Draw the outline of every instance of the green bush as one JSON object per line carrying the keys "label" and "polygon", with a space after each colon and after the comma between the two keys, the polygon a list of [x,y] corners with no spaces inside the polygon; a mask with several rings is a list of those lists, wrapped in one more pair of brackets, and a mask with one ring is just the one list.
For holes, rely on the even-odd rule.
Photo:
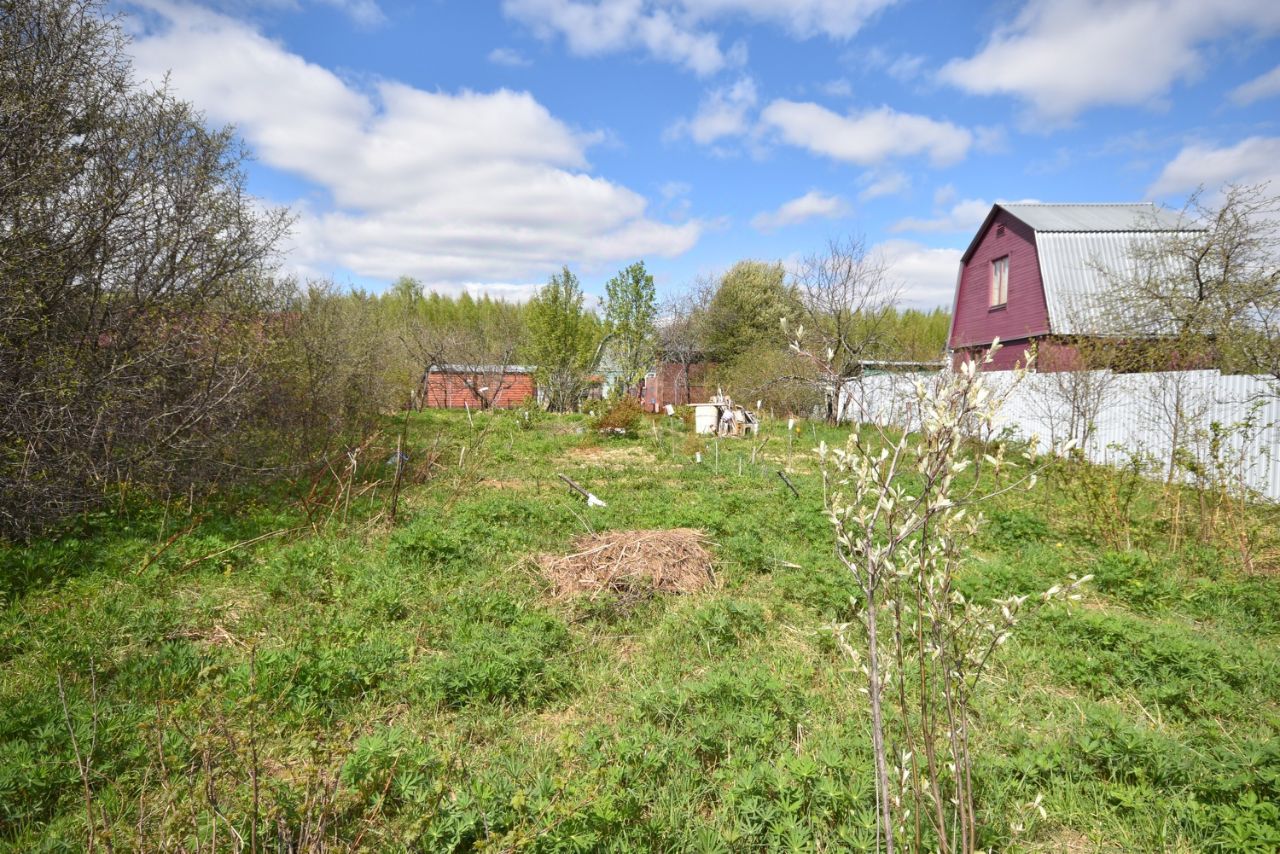
{"label": "green bush", "polygon": [[592,428],[597,431],[608,433],[617,433],[629,436],[635,436],[638,431],[644,412],[639,400],[631,395],[624,395],[593,419]]}

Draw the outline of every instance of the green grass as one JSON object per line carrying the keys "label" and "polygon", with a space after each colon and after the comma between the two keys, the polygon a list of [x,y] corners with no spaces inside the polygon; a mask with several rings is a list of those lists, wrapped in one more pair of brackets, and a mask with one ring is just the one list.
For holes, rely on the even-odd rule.
{"label": "green grass", "polygon": [[[431,479],[406,486],[396,526],[386,523],[387,487],[361,487],[385,475],[386,448],[373,451],[346,503],[325,480],[308,515],[300,504],[312,481],[218,496],[195,510],[204,520],[161,548],[196,519],[182,503],[136,503],[82,520],[58,536],[0,552],[0,848],[26,851],[80,849],[87,839],[84,790],[71,732],[88,774],[97,841],[144,851],[252,841],[256,779],[258,842],[384,850],[872,850],[875,806],[865,701],[827,626],[849,617],[850,582],[835,564],[812,445],[842,441],[846,431],[809,427],[789,440],[777,422],[756,465],[747,443],[698,441],[673,424],[646,422],[638,438],[597,438],[579,417],[538,419],[522,428],[513,417],[426,412],[411,419],[413,466]],[[1096,575],[1085,602],[1025,621],[983,687],[976,763],[984,846],[1018,850],[1276,851],[1280,835],[1280,577],[1239,573],[1231,555],[1198,541],[1180,550],[1106,551],[1082,525],[1069,493],[1050,476],[1034,491],[993,506],[962,583],[969,597],[1039,592],[1072,572]],[[717,587],[694,596],[658,596],[625,609],[606,600],[552,601],[529,556],[563,551],[590,529],[698,527],[714,542]],[[567,474],[609,502],[589,511],[555,476]],[[775,472],[787,464],[801,497],[793,498]]]}

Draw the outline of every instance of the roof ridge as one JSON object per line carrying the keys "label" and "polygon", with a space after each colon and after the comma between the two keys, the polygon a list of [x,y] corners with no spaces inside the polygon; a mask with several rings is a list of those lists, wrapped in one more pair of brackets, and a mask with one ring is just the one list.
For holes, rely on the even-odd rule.
{"label": "roof ridge", "polygon": [[1034,206],[1056,207],[1079,206],[1097,207],[1108,206],[1124,207],[1145,206],[1154,206],[1154,202],[999,202],[1000,206],[1005,207],[1015,205],[1027,207]]}

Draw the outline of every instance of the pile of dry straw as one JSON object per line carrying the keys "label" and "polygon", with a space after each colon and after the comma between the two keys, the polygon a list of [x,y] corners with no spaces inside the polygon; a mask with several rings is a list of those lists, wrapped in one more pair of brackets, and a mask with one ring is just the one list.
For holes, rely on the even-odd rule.
{"label": "pile of dry straw", "polygon": [[536,560],[544,575],[551,583],[555,597],[567,597],[587,593],[594,597],[602,593],[613,593],[625,596],[658,592],[689,594],[702,589],[715,581],[707,539],[702,532],[687,528],[665,530],[616,531],[579,537],[575,542],[575,552],[567,555],[542,555]]}

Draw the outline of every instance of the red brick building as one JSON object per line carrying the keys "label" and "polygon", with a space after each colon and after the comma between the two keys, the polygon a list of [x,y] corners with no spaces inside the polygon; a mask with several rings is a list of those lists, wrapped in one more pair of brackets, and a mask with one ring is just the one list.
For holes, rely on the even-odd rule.
{"label": "red brick building", "polygon": [[479,409],[515,407],[536,396],[536,386],[532,368],[522,366],[462,365],[432,365],[424,376],[422,387],[422,405],[432,408],[464,408]]}
{"label": "red brick building", "polygon": [[687,375],[685,366],[671,362],[663,362],[647,375],[638,390],[640,399],[645,409],[651,412],[661,412],[666,405],[679,406],[708,400],[710,392],[705,383],[711,367],[711,363],[695,363],[688,366]]}

